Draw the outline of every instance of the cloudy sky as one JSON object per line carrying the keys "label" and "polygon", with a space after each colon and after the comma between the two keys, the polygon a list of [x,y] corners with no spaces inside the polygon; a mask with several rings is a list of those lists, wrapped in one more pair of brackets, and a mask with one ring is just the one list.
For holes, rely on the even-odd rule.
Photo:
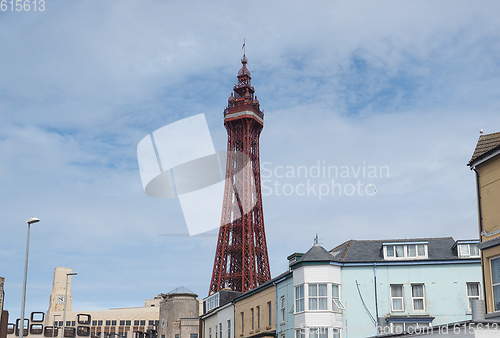
{"label": "cloudy sky", "polygon": [[144,194],[137,159],[137,146],[141,139],[158,128],[197,114],[205,114],[216,151],[225,150],[227,137],[223,124],[223,111],[239,70],[244,38],[253,84],[266,117],[260,141],[265,222],[272,277],[287,269],[286,255],[309,249],[316,233],[327,250],[349,239],[379,239],[452,236],[459,239],[478,238],[474,173],[466,166],[482,128],[485,133],[500,132],[500,3],[496,1],[303,1],[100,1],[46,1],[45,11],[0,12],[0,231],[0,275],[6,278],[5,307],[13,320],[19,316],[28,218],[35,216],[43,221],[32,226],[26,311],[47,311],[54,267],[70,267],[79,274],[73,280],[73,309],[80,311],[144,305],[142,301],[184,285],[204,298],[208,292],[216,244],[216,231],[190,238],[178,199],[155,199]]}

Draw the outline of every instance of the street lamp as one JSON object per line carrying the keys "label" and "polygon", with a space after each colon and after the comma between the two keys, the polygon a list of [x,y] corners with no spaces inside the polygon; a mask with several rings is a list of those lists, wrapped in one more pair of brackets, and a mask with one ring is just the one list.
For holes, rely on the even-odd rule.
{"label": "street lamp", "polygon": [[33,217],[26,221],[28,226],[27,237],[26,250],[25,261],[24,274],[23,285],[22,302],[21,309],[20,324],[21,328],[20,326],[19,338],[23,338],[24,334],[24,317],[25,311],[26,289],[27,280],[28,258],[29,248],[30,228],[31,224],[32,224],[36,223],[40,221],[40,219]]}
{"label": "street lamp", "polygon": [[68,277],[71,276],[77,275],[77,273],[76,272],[72,272],[70,273],[66,273],[66,279],[65,294],[64,303],[63,318],[62,337],[63,338],[65,337],[66,315],[67,303],[67,296],[68,290],[67,292],[68,286]]}
{"label": "street lamp", "polygon": [[56,317],[58,316],[62,316],[59,314],[54,314],[54,319],[52,329],[52,338],[54,338],[54,334],[56,327]]}

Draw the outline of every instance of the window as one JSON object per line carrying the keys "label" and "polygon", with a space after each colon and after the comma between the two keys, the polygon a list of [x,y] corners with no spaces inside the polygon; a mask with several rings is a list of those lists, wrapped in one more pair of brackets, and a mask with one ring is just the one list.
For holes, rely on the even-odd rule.
{"label": "window", "polygon": [[228,334],[227,338],[231,338],[231,320],[228,320],[227,323],[227,330]]}
{"label": "window", "polygon": [[257,306],[257,329],[260,329],[260,306]]}
{"label": "window", "polygon": [[340,328],[333,328],[333,338],[339,338],[341,337],[340,332]]}
{"label": "window", "polygon": [[[140,320],[140,324],[141,326],[145,326],[146,321],[144,320]],[[115,324],[112,325],[115,325],[116,324],[116,320],[115,322],[114,320]]]}
{"label": "window", "polygon": [[209,338],[212,338],[212,329],[213,328],[209,327]]}
{"label": "window", "polygon": [[327,310],[327,284],[309,284],[308,288],[309,294],[309,310]]}
{"label": "window", "polygon": [[205,312],[207,312],[219,306],[219,293],[217,293],[213,295],[205,299]]}
{"label": "window", "polygon": [[242,327],[241,332],[243,335],[244,331],[244,312],[241,312],[241,324],[242,322],[241,326],[242,324],[241,329]]}
{"label": "window", "polygon": [[305,330],[303,329],[296,329],[295,332],[295,338],[305,338]]}
{"label": "window", "polygon": [[252,307],[251,312],[251,329],[253,332],[254,328],[254,310]]}
{"label": "window", "polygon": [[[98,326],[102,326],[103,324],[103,320],[98,320]],[[60,322],[60,326],[62,326],[62,322]]]}
{"label": "window", "polygon": [[315,328],[309,328],[309,338],[328,338],[328,328],[324,327],[319,327]]}
{"label": "window", "polygon": [[416,311],[424,311],[425,309],[424,285],[422,284],[412,284],[411,287],[412,300],[413,310]]}
{"label": "window", "polygon": [[400,312],[404,311],[404,306],[403,289],[403,285],[391,285],[390,287],[391,303],[391,308],[393,312]]}
{"label": "window", "polygon": [[120,326],[124,326],[125,324],[125,320],[120,320]]}
{"label": "window", "polygon": [[295,312],[299,312],[304,311],[304,285],[299,286],[295,287]]}
{"label": "window", "polygon": [[281,296],[280,301],[280,310],[281,318],[281,322],[285,322],[285,296]]}
{"label": "window", "polygon": [[426,241],[421,243],[405,243],[407,244],[399,243],[398,244],[392,243],[384,243],[384,258],[389,260],[404,259],[418,259],[427,258],[427,245]]}
{"label": "window", "polygon": [[[134,325],[137,326],[139,325],[139,320],[134,320]],[[108,324],[107,323],[107,325],[108,325]]]}
{"label": "window", "polygon": [[130,326],[131,324],[131,320],[126,320],[126,326]]}
{"label": "window", "polygon": [[190,336],[190,338],[198,338],[198,334],[195,334],[191,333]]}
{"label": "window", "polygon": [[[117,322],[116,320],[112,320],[111,323],[112,326],[116,326]],[[143,324],[142,323],[141,321],[141,324],[142,325],[145,325]]]}
{"label": "window", "polygon": [[154,326],[155,325],[154,320],[149,320],[148,323],[149,326]]}
{"label": "window", "polygon": [[268,325],[269,327],[272,326],[273,317],[272,316],[272,303],[270,302],[267,303],[268,307]]}
{"label": "window", "polygon": [[[218,326],[216,323],[215,328],[215,338],[218,338]],[[176,337],[174,338],[178,338],[180,337]]]}
{"label": "window", "polygon": [[500,311],[500,257],[496,257],[498,258],[491,259],[490,262],[492,286],[493,297],[494,307],[494,311]]}
{"label": "window", "polygon": [[458,244],[458,256],[461,257],[480,257],[479,249],[478,248],[477,244],[473,243],[466,243],[462,244]]}
{"label": "window", "polygon": [[332,307],[333,311],[337,311],[344,310],[346,309],[344,305],[342,303],[340,299],[340,295],[339,286],[340,285],[334,284],[332,286],[332,300],[333,302]]}
{"label": "window", "polygon": [[466,284],[467,288],[467,296],[468,310],[471,311],[472,309],[472,300],[478,299],[476,300],[479,300],[480,299],[479,294],[479,283],[468,283]]}
{"label": "window", "polygon": [[219,323],[220,338],[223,338],[223,336],[222,323]]}

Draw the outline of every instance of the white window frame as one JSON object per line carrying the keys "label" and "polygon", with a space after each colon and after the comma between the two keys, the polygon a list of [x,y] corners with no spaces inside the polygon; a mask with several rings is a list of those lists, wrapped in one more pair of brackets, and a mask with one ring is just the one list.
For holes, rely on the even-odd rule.
{"label": "white window frame", "polygon": [[[405,307],[404,296],[404,288],[403,284],[391,284],[390,287],[390,294],[391,308],[391,312],[404,312]],[[393,287],[400,287],[401,289],[401,296],[393,296]],[[397,299],[401,299],[402,309],[395,309],[394,306],[394,300],[399,300]]]}
{"label": "white window frame", "polygon": [[[428,242],[422,242],[408,243],[402,242],[400,243],[383,243],[383,252],[385,260],[407,260],[428,259]],[[415,255],[410,255],[410,248],[413,248],[415,251]],[[424,253],[420,252],[422,248],[424,249]]]}
{"label": "white window frame", "polygon": [[[425,296],[425,285],[422,283],[414,283],[416,284],[411,284],[411,290],[412,306],[412,310],[415,311],[421,312],[425,311],[426,307]],[[421,287],[422,289],[422,296],[415,296],[414,293],[414,287]],[[416,309],[415,306],[415,301],[418,300],[422,300],[423,308],[421,309]]]}
{"label": "white window frame", "polygon": [[295,309],[295,313],[301,312],[305,311],[305,284],[301,284],[303,285],[299,285],[294,288],[294,295],[295,301],[294,305]]}
{"label": "white window frame", "polygon": [[[458,242],[457,247],[458,256],[464,258],[480,258],[480,251],[477,247],[477,244],[473,243],[459,243]],[[472,251],[471,248],[473,245],[476,249],[478,254],[472,255]],[[465,246],[468,249],[464,250]]]}
{"label": "white window frame", "polygon": [[499,265],[500,263],[500,256],[496,256],[489,259],[490,269],[491,287],[493,306],[493,311],[495,312],[499,312],[500,310],[500,299],[495,299],[495,288],[500,288],[500,280],[495,283],[494,284],[493,275],[493,262],[497,260]]}
{"label": "white window frame", "polygon": [[299,328],[301,329],[295,329],[295,338],[305,338],[305,329],[303,328]]}
{"label": "white window frame", "polygon": [[[481,291],[480,290],[480,283],[478,282],[467,282],[466,285],[466,292],[468,308],[468,312],[471,312],[472,310],[471,302],[476,299],[479,300],[480,300]],[[469,292],[469,285],[475,285],[477,288],[477,295],[470,295]]]}
{"label": "white window frame", "polygon": [[[335,312],[341,312],[341,311],[346,309],[340,298],[341,293],[340,288],[341,286],[338,284],[332,284],[332,310]],[[334,296],[334,294],[333,290],[335,287],[337,288],[338,296]]]}
{"label": "white window frame", "polygon": [[329,334],[328,330],[329,331],[328,327],[311,327],[308,329],[309,333],[309,338],[328,338]]}
{"label": "white window frame", "polygon": [[285,318],[286,312],[286,307],[285,296],[281,296],[280,299],[280,307],[281,323],[285,323],[286,322]]}
{"label": "white window frame", "polygon": [[[324,283],[310,283],[312,284],[307,284],[308,286],[308,295],[307,299],[308,309],[310,311],[327,311],[328,309],[328,284]],[[319,295],[320,290],[320,286],[324,286],[325,295]],[[309,305],[311,305],[311,300],[316,300],[316,308],[313,308]],[[313,287],[316,291],[316,295],[312,296],[311,294],[311,290]],[[324,303],[324,308],[320,308],[320,303]]]}

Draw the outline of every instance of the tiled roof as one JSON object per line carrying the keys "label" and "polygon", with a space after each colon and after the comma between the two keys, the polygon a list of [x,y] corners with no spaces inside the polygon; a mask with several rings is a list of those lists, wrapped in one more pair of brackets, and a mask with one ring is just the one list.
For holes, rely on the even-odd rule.
{"label": "tiled roof", "polygon": [[500,132],[496,132],[498,133],[494,133],[480,136],[474,152],[470,161],[469,162],[469,166],[476,160],[488,154],[497,149],[500,149]]}
{"label": "tiled roof", "polygon": [[414,242],[428,242],[428,258],[425,260],[432,261],[455,260],[463,260],[463,258],[458,258],[452,249],[452,248],[456,241],[451,237],[445,237],[441,238],[429,238],[407,239],[368,240],[351,240],[343,243],[330,251],[331,254],[334,255],[334,260],[347,263],[361,262],[386,262],[389,260],[384,260],[383,253],[383,243]]}
{"label": "tiled roof", "polygon": [[334,261],[334,257],[325,249],[321,246],[319,245],[314,245],[295,263],[310,262],[330,261]]}

